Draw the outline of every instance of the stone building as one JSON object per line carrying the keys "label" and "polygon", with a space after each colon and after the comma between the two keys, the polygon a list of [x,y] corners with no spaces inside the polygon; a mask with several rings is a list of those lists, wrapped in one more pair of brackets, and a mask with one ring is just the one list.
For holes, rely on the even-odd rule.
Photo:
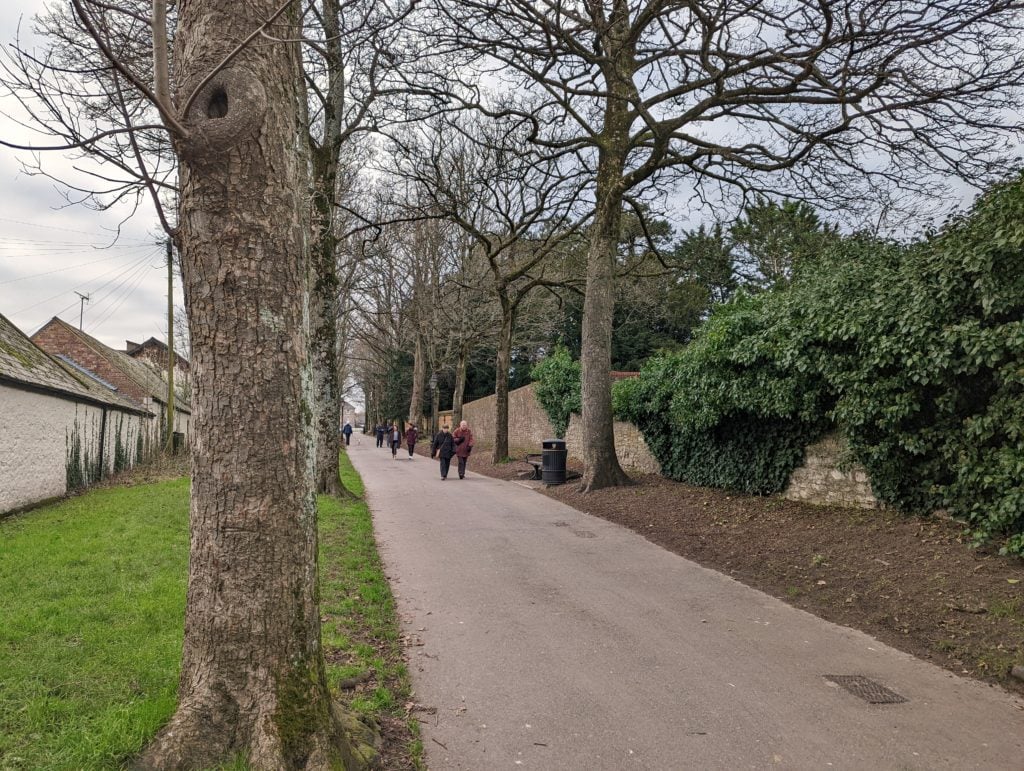
{"label": "stone building", "polygon": [[[49,354],[98,377],[117,388],[120,393],[140,404],[155,417],[165,415],[167,396],[166,379],[146,362],[109,347],[78,329],[55,317],[33,335],[31,340]],[[175,432],[182,434],[186,444],[190,441],[191,427],[191,406],[179,391],[175,393]]]}
{"label": "stone building", "polygon": [[[142,343],[136,343],[130,340],[126,341],[125,353],[134,359],[144,361],[166,381],[168,350],[167,345],[153,336]],[[176,391],[185,397],[191,393],[191,374],[189,361],[175,350],[174,363],[174,374]]]}
{"label": "stone building", "polygon": [[146,459],[156,446],[160,426],[148,410],[110,384],[66,362],[49,357],[7,319],[0,314],[0,515],[60,496]]}

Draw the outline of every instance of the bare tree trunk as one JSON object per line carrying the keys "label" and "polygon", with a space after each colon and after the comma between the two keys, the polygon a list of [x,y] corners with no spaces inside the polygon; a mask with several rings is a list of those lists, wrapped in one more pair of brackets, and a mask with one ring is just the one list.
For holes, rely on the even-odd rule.
{"label": "bare tree trunk", "polygon": [[415,337],[414,362],[410,406],[408,417],[408,422],[419,427],[422,414],[423,392],[426,375],[426,359],[423,342],[423,337],[420,332],[416,332]]}
{"label": "bare tree trunk", "polygon": [[[322,494],[341,495],[346,492],[340,483],[339,456],[341,449],[340,421],[341,411],[341,389],[339,380],[337,319],[339,310],[336,238],[331,230],[331,196],[322,188],[333,181],[333,176],[329,174],[324,177],[314,180],[317,222],[311,253],[313,287],[310,298],[311,346],[313,373],[314,403],[316,418],[316,491]],[[319,167],[320,163],[314,163],[314,170]]]}
{"label": "bare tree trunk", "polygon": [[452,420],[457,425],[463,418],[463,402],[468,370],[468,364],[470,347],[470,343],[464,339],[459,348],[458,358],[455,370],[455,380],[453,393]]}
{"label": "bare tree trunk", "polygon": [[432,391],[432,402],[431,413],[430,434],[431,440],[439,432],[438,417],[440,402],[440,394],[439,389],[435,388]]}
{"label": "bare tree trunk", "polygon": [[[340,112],[344,101],[342,63],[337,53],[337,46],[341,46],[337,2],[325,0],[323,6],[324,33],[327,40],[328,102],[332,108],[326,112],[323,142],[312,153],[312,189],[314,217],[314,243],[312,249],[311,343],[312,347],[317,432],[316,489],[318,493],[336,495],[347,493],[340,481],[339,457],[341,449],[340,425],[342,412],[340,372],[338,364],[338,324],[339,312],[338,241],[333,221],[338,179],[339,155],[341,151]],[[303,109],[306,137],[312,136],[307,111]]]}
{"label": "bare tree trunk", "polygon": [[610,378],[614,302],[615,258],[619,236],[622,207],[621,178],[625,157],[603,149],[599,165],[597,183],[597,205],[587,257],[587,276],[582,325],[581,356],[581,387],[584,471],[580,489],[587,491],[627,484],[631,481],[621,468],[615,451]]}
{"label": "bare tree trunk", "polygon": [[501,329],[496,358],[495,397],[495,420],[493,462],[497,463],[504,462],[508,457],[509,374],[515,310],[505,297],[501,297],[502,313]]}
{"label": "bare tree trunk", "polygon": [[[298,45],[266,42],[248,47],[201,89],[185,119],[192,136],[176,145],[180,161],[180,243],[193,337],[195,443],[192,456],[191,541],[184,643],[177,712],[139,759],[141,767],[167,769],[213,767],[239,754],[255,769],[355,767],[352,750],[330,699],[324,671],[317,600],[317,558],[312,387],[307,341],[306,175]],[[193,0],[181,3],[175,54],[179,106],[184,104],[192,89],[252,28],[253,20],[273,14],[278,0]]]}

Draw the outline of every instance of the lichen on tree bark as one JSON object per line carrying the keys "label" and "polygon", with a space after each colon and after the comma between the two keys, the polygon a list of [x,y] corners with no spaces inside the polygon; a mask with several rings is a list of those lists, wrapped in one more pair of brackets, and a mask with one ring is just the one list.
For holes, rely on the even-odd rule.
{"label": "lichen on tree bark", "polygon": [[[202,768],[243,757],[253,769],[358,767],[358,761],[331,701],[324,672],[317,601],[317,530],[313,482],[314,434],[308,337],[307,168],[302,148],[300,57],[297,44],[264,42],[241,50],[228,70],[208,82],[184,119],[190,135],[175,144],[180,163],[179,243],[192,329],[194,422],[189,577],[178,711],[137,761],[144,768]],[[251,32],[252,18],[267,18],[276,10],[277,0],[193,0],[180,3],[174,59],[179,105],[236,42]],[[280,38],[296,38],[282,28]]]}

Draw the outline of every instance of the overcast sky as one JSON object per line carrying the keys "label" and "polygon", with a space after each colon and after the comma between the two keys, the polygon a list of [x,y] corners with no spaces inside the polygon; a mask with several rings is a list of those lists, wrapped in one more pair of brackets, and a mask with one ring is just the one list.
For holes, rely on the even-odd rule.
{"label": "overcast sky", "polygon": [[[166,271],[162,233],[151,210],[140,211],[121,227],[121,236],[115,240],[116,229],[127,211],[97,212],[80,205],[68,206],[55,183],[43,177],[31,177],[20,170],[19,153],[0,146],[0,312],[27,334],[31,334],[55,315],[77,326],[79,322],[80,300],[75,291],[91,296],[84,308],[84,330],[112,347],[123,349],[126,338],[140,342],[153,336],[166,339]],[[0,41],[5,47],[14,39],[19,17],[23,17],[23,34],[32,15],[42,10],[44,0],[1,0],[0,5]],[[0,134],[5,140],[26,143],[41,141],[0,117]],[[54,169],[68,168],[69,162],[50,154],[42,160]],[[0,111],[13,114],[19,108],[0,95]],[[180,286],[176,284],[176,304],[181,304]]]}

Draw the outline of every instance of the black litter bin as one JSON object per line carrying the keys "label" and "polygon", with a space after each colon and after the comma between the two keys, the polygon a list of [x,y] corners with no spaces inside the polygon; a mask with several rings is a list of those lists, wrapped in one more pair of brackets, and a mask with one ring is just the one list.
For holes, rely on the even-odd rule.
{"label": "black litter bin", "polygon": [[566,460],[567,456],[566,441],[559,439],[547,439],[542,441],[542,480],[544,484],[551,485],[562,484],[566,482]]}

